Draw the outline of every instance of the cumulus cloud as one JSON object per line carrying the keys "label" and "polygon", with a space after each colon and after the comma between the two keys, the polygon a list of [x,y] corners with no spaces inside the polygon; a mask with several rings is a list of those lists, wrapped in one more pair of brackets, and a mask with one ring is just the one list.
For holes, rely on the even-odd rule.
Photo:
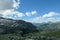
{"label": "cumulus cloud", "polygon": [[[5,17],[11,18],[15,17],[23,17],[24,15],[24,14],[18,11],[13,10],[19,8],[20,0],[0,0],[0,16]],[[14,17],[12,17],[12,16],[13,16]]]}
{"label": "cumulus cloud", "polygon": [[31,16],[31,13],[30,12],[26,12],[26,16]]}
{"label": "cumulus cloud", "polygon": [[25,14],[21,12],[14,10],[17,9],[21,6],[19,6],[20,2],[20,0],[0,0],[0,16],[8,18],[15,18],[19,17],[17,18],[27,16],[29,17],[33,15],[37,14],[37,10],[36,12],[35,10],[30,12],[26,12]]}
{"label": "cumulus cloud", "polygon": [[11,10],[5,10],[4,12],[0,12],[0,16],[7,18],[13,18],[11,19],[15,18],[24,17],[24,14],[22,12]]}
{"label": "cumulus cloud", "polygon": [[18,8],[20,3],[20,0],[17,0],[17,2],[14,0],[0,0],[0,11],[1,11],[5,10],[3,11],[8,10],[15,8]]}
{"label": "cumulus cloud", "polygon": [[[53,22],[60,21],[60,15],[59,13],[54,12],[50,12],[47,14],[42,15],[44,16],[39,16],[31,19],[31,20],[28,21],[30,22],[32,22],[35,23],[33,22],[37,23],[48,22]],[[59,16],[58,18],[55,16]]]}
{"label": "cumulus cloud", "polygon": [[41,23],[41,19],[42,19],[40,15],[39,17],[31,18],[32,19],[28,21],[30,22],[35,23]]}
{"label": "cumulus cloud", "polygon": [[21,0],[17,0],[17,3],[16,0],[13,0],[13,8],[17,8],[16,9],[19,7],[20,1]]}
{"label": "cumulus cloud", "polygon": [[13,1],[11,0],[0,0],[0,11],[5,10],[12,9],[13,7]]}
{"label": "cumulus cloud", "polygon": [[59,14],[55,12],[49,12],[48,14],[44,14],[43,17],[46,18],[47,17],[51,17],[60,15],[60,14]]}
{"label": "cumulus cloud", "polygon": [[22,13],[19,13],[17,14],[19,18],[20,17],[26,16]]}
{"label": "cumulus cloud", "polygon": [[31,13],[32,15],[37,14],[37,11],[32,11]]}
{"label": "cumulus cloud", "polygon": [[29,17],[33,15],[37,14],[37,11],[33,11],[29,12],[26,12],[26,16],[30,16]]}

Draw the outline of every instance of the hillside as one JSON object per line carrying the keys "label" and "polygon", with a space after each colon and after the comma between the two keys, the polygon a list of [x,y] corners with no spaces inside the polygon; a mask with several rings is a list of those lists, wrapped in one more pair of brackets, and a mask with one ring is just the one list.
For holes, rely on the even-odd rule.
{"label": "hillside", "polygon": [[35,23],[34,25],[41,29],[45,31],[55,31],[60,30],[60,22],[53,22],[55,23],[52,22],[50,23],[43,23],[37,24]]}
{"label": "hillside", "polygon": [[12,39],[17,40],[58,40],[56,39],[60,40],[60,22],[51,23],[53,22],[49,23],[34,23],[34,24],[21,20],[16,20],[4,18],[0,17],[0,40],[12,40],[10,39],[14,40]]}
{"label": "hillside", "polygon": [[36,27],[31,23],[23,21],[24,20],[17,20],[9,19],[1,17],[0,18],[0,33],[4,34],[13,33],[21,33],[22,35],[25,34],[35,32],[37,31]]}

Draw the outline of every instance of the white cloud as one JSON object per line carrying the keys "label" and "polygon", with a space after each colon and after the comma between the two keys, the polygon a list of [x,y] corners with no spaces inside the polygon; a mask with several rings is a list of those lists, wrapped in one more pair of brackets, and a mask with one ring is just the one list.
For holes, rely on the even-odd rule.
{"label": "white cloud", "polygon": [[49,17],[58,16],[59,14],[55,12],[49,12],[48,14],[44,14],[43,16],[44,18]]}
{"label": "white cloud", "polygon": [[[29,22],[38,23],[47,22],[51,22],[49,21],[54,22],[60,21],[60,14],[55,12],[50,12],[47,14],[42,15],[44,16],[39,16],[31,19],[30,21],[29,19]],[[58,18],[56,17],[59,16]]]}
{"label": "white cloud", "polygon": [[15,8],[18,8],[20,3],[20,0],[17,0],[17,3],[16,0],[0,0],[0,11],[1,11],[5,10],[3,11],[8,10]]}
{"label": "white cloud", "polygon": [[17,14],[19,18],[20,17],[26,16],[22,13],[19,13]]}
{"label": "white cloud", "polygon": [[0,15],[2,15],[2,17],[5,17],[12,14],[12,10],[4,10],[6,11],[2,11],[1,10]]}
{"label": "white cloud", "polygon": [[[0,0],[0,16],[5,17],[11,18],[15,17],[23,17],[24,14],[18,11],[13,10],[16,9],[19,7],[20,1],[21,0]],[[13,16],[14,17],[12,17],[12,16]]]}
{"label": "white cloud", "polygon": [[16,18],[14,17],[18,18],[16,17],[22,17],[26,16],[30,17],[38,13],[36,12],[38,11],[34,11],[36,10],[30,12],[26,12],[26,14],[23,13],[18,11],[15,11],[16,8],[17,10],[20,6],[19,3],[20,5],[20,0],[0,0],[0,16],[10,18]]}
{"label": "white cloud", "polygon": [[24,17],[24,14],[18,11],[11,10],[7,10],[3,12],[0,12],[0,15],[2,15],[2,17],[9,18],[14,18],[19,17],[17,18],[22,17]]}
{"label": "white cloud", "polygon": [[13,0],[13,8],[17,8],[16,9],[19,7],[20,1],[21,0],[17,0],[17,3],[16,0]]}
{"label": "white cloud", "polygon": [[6,10],[2,12],[1,12],[3,16],[6,16],[12,14],[12,10]]}
{"label": "white cloud", "polygon": [[[0,16],[5,17],[11,18],[15,17],[21,17],[28,16],[28,17],[36,14],[38,12],[36,11],[26,12],[26,14],[22,13],[18,11],[16,11],[14,10],[19,8],[20,0],[0,0]],[[13,17],[11,17],[11,16],[12,16]]]}
{"label": "white cloud", "polygon": [[37,14],[37,11],[32,11],[31,13],[32,15]]}
{"label": "white cloud", "polygon": [[29,17],[37,14],[37,11],[32,11],[30,12],[26,12],[26,16],[30,16]]}
{"label": "white cloud", "polygon": [[14,8],[12,7],[13,1],[11,0],[0,0],[0,11],[5,10],[6,10]]}
{"label": "white cloud", "polygon": [[40,15],[39,17],[31,18],[32,19],[28,21],[30,22],[35,23],[41,23],[41,19],[42,19]]}
{"label": "white cloud", "polygon": [[31,16],[31,13],[30,12],[26,12],[26,16]]}

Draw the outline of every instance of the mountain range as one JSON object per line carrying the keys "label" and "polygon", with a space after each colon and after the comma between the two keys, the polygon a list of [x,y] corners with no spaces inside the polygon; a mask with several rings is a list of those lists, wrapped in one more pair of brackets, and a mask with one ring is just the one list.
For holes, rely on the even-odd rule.
{"label": "mountain range", "polygon": [[22,35],[25,34],[34,32],[38,31],[36,27],[37,26],[35,26],[31,23],[21,20],[15,20],[6,18],[0,17],[0,33],[4,34],[11,33],[21,33]]}

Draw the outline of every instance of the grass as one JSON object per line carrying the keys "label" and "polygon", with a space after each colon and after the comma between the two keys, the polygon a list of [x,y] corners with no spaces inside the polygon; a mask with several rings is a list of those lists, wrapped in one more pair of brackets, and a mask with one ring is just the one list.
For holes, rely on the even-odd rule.
{"label": "grass", "polygon": [[51,32],[43,34],[40,34],[40,32],[27,34],[25,35],[27,36],[23,37],[18,35],[12,34],[0,34],[0,40],[10,40],[9,37],[9,36],[14,38],[16,40],[25,40],[25,38],[31,38],[33,36],[38,36],[38,37],[42,36],[49,37],[53,37],[60,38],[60,31],[54,31],[56,32]]}
{"label": "grass", "polygon": [[55,37],[60,38],[60,31],[55,31],[57,32],[51,32],[44,34],[43,35],[47,37],[53,37],[51,36]]}

